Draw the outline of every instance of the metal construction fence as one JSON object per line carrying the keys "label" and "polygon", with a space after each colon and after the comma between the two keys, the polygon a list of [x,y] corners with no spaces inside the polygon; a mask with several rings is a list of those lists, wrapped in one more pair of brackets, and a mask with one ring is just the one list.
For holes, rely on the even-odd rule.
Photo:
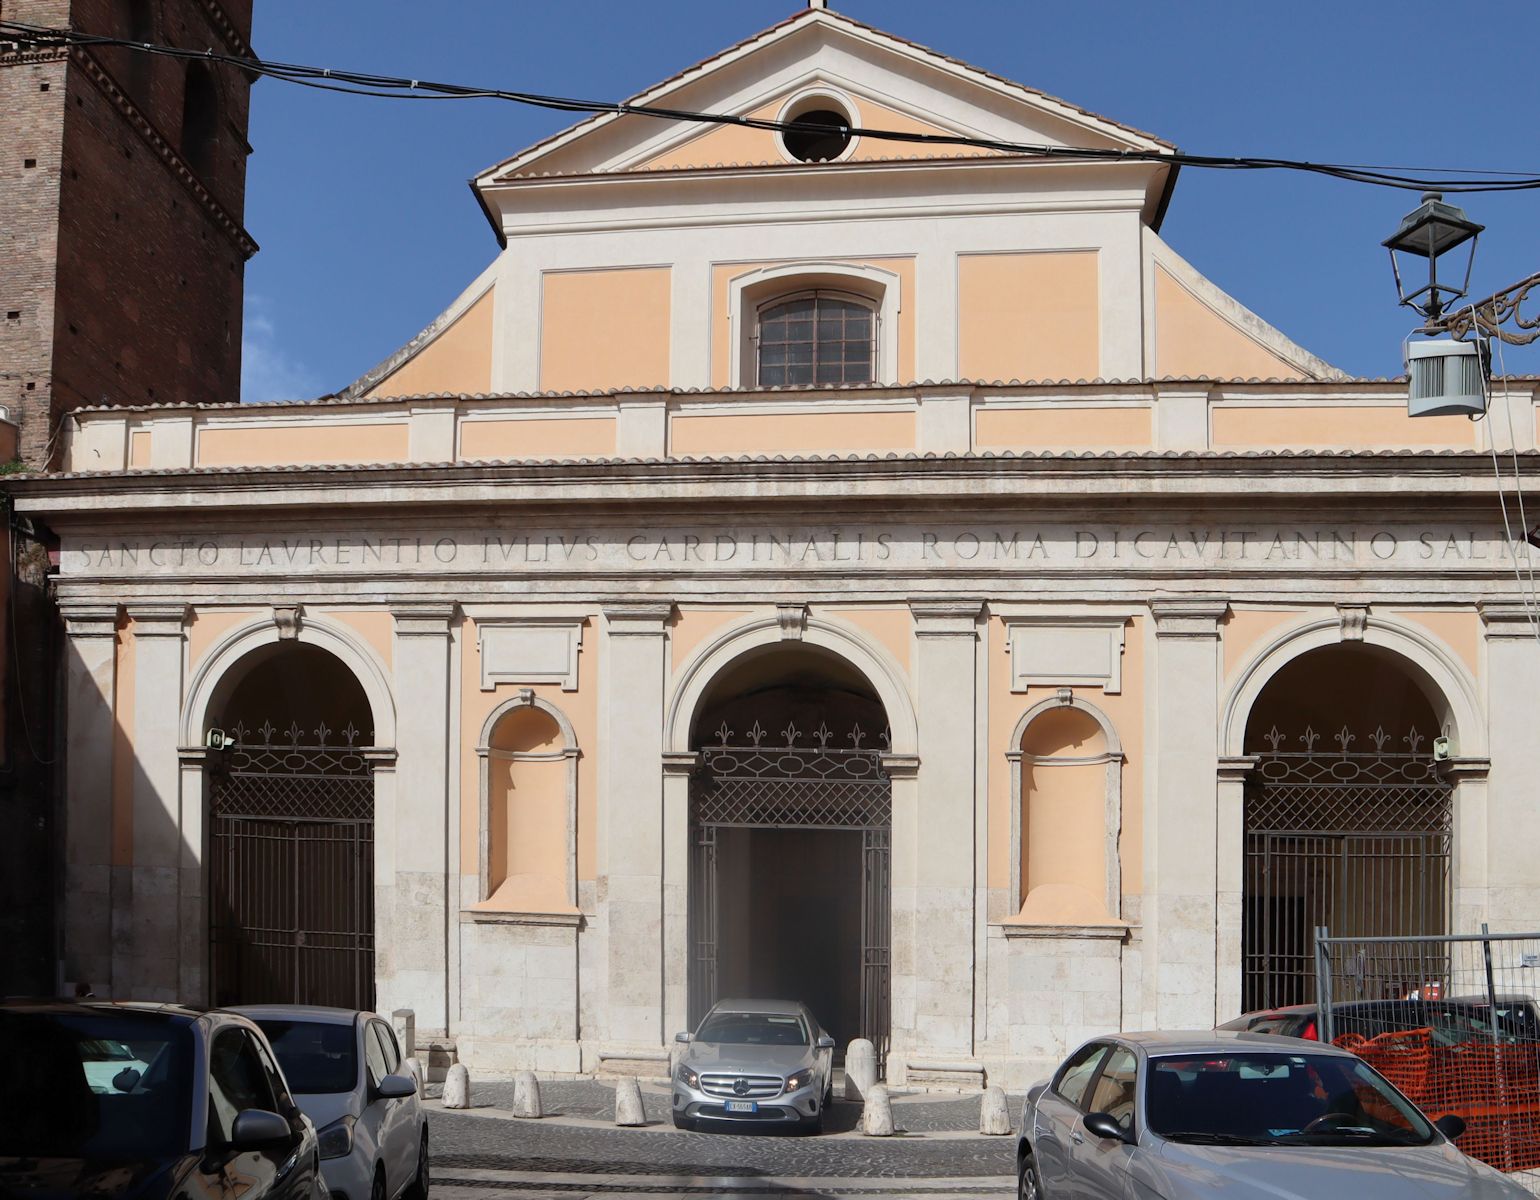
{"label": "metal construction fence", "polygon": [[1353,1051],[1378,1070],[1434,1120],[1453,1113],[1466,1123],[1456,1144],[1469,1155],[1508,1173],[1524,1173],[1521,1180],[1530,1191],[1540,1195],[1540,1009],[1536,997],[1540,982],[1540,933],[1493,934],[1484,925],[1480,934],[1439,936],[1331,937],[1325,927],[1317,928],[1315,943],[1316,987],[1320,1039]]}

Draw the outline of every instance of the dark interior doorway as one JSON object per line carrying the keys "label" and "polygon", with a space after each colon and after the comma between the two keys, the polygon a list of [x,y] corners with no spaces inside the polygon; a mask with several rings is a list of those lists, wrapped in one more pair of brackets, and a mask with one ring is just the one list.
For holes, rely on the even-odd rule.
{"label": "dark interior doorway", "polygon": [[881,704],[865,679],[836,656],[802,645],[747,655],[722,674],[703,703],[694,738],[701,759],[691,790],[692,815],[690,1013],[692,1024],[719,998],[795,999],[806,1002],[842,1050],[854,1037],[868,1037],[884,1055],[888,1030],[890,918],[888,855],[892,787],[882,767],[887,721]]}

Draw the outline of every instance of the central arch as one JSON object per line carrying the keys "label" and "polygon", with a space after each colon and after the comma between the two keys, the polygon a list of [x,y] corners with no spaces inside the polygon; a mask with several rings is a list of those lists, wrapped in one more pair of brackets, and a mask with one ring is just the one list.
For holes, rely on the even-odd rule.
{"label": "central arch", "polygon": [[[794,621],[790,633],[780,621],[733,631],[698,656],[694,671],[687,670],[670,714],[670,736],[694,765],[689,782],[688,1015],[692,1024],[717,1000],[731,995],[806,1001],[840,1046],[859,1036],[884,1049],[890,1026],[891,862],[893,789],[888,766],[901,736],[882,692],[897,693],[895,677],[875,653],[847,630]],[[894,703],[902,722],[908,706]]]}

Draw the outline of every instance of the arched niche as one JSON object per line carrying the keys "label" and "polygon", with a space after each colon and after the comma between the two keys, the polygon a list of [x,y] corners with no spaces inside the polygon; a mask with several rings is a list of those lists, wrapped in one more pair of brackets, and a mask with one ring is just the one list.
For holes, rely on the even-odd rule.
{"label": "arched niche", "polygon": [[1016,913],[1012,923],[1058,926],[1111,925],[1121,921],[1121,872],[1119,846],[1121,828],[1123,751],[1114,726],[1099,708],[1076,696],[1064,694],[1042,702],[1027,710],[1014,729],[1007,753],[1011,774],[1011,907]]}
{"label": "arched niche", "polygon": [[476,747],[480,771],[479,866],[479,907],[489,911],[548,912],[577,909],[576,849],[578,744],[571,722],[561,710],[526,690],[496,707],[483,724]]}

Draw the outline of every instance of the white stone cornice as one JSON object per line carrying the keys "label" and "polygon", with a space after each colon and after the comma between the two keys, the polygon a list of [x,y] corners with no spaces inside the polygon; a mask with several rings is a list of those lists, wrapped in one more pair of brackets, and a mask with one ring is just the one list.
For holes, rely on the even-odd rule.
{"label": "white stone cornice", "polygon": [[602,610],[606,622],[607,632],[610,637],[625,636],[663,636],[673,613],[673,605],[669,602],[656,602],[605,606]]}
{"label": "white stone cornice", "polygon": [[456,609],[455,604],[423,604],[404,606],[392,606],[391,611],[395,624],[397,636],[427,636],[448,637]]}
{"label": "white stone cornice", "polygon": [[1256,755],[1222,756],[1218,761],[1218,779],[1222,782],[1243,783],[1255,768],[1259,760]]}
{"label": "white stone cornice", "polygon": [[984,608],[983,600],[911,600],[909,606],[915,625],[915,636],[920,638],[976,636],[978,623]]}
{"label": "white stone cornice", "polygon": [[162,637],[182,637],[189,608],[186,604],[145,603],[126,605],[126,614],[133,623],[133,630],[135,638]]}
{"label": "white stone cornice", "polygon": [[920,760],[917,754],[885,753],[881,757],[881,763],[884,771],[890,778],[899,779],[913,778],[918,772]]}
{"label": "white stone cornice", "polygon": [[61,606],[60,612],[66,623],[66,633],[72,639],[99,637],[115,637],[120,607],[115,604],[72,603]]}
{"label": "white stone cornice", "polygon": [[1537,637],[1536,621],[1540,619],[1540,613],[1524,603],[1508,601],[1478,603],[1478,609],[1487,640],[1510,639],[1531,639]]}
{"label": "white stone cornice", "polygon": [[694,751],[665,751],[662,756],[663,772],[667,776],[687,776],[692,775],[699,763],[700,757],[699,753]]}
{"label": "white stone cornice", "polygon": [[1219,623],[1229,611],[1229,601],[1204,598],[1156,597],[1149,604],[1155,623],[1157,636],[1163,638],[1217,638],[1219,634]]}

